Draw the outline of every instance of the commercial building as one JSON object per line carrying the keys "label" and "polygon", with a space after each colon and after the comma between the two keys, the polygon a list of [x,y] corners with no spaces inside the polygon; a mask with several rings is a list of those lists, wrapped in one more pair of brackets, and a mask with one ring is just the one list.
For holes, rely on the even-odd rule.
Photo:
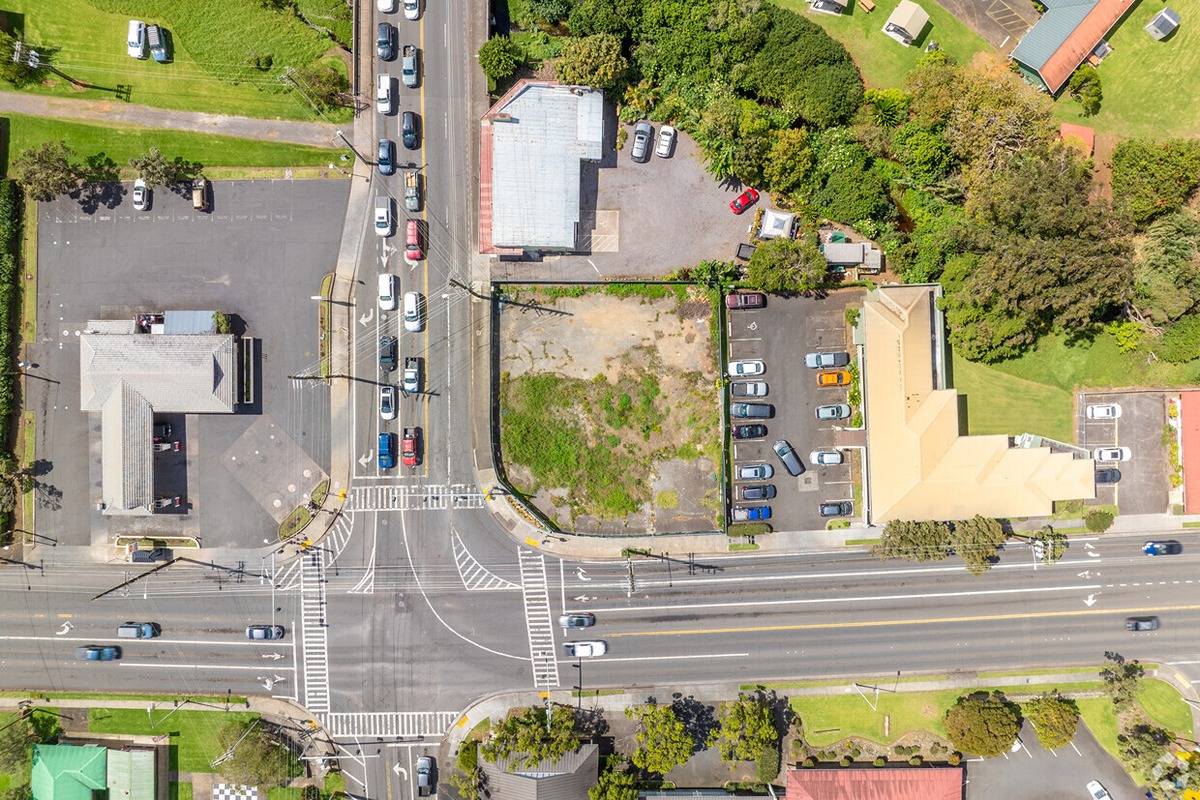
{"label": "commercial building", "polygon": [[964,767],[928,767],[914,768],[896,765],[883,768],[848,769],[843,768],[788,769],[786,800],[965,800],[967,784]]}
{"label": "commercial building", "polygon": [[1011,54],[1020,71],[1031,83],[1043,87],[1052,95],[1057,95],[1066,84],[1073,73],[1104,41],[1110,32],[1133,5],[1135,0],[1043,0],[1046,10],[1035,25],[1024,35]]}
{"label": "commercial building", "polygon": [[588,744],[557,759],[548,759],[531,766],[525,764],[520,757],[501,759],[494,763],[481,759],[479,763],[485,773],[490,800],[588,800],[588,789],[597,783],[599,758],[597,745]]}

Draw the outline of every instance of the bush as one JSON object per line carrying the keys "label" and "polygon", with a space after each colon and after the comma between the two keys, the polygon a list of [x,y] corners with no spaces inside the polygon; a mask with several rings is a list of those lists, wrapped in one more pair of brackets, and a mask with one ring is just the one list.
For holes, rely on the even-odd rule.
{"label": "bush", "polygon": [[851,758],[847,755],[844,755],[838,760],[838,764],[842,767],[849,767],[853,763]]}
{"label": "bush", "polygon": [[1169,327],[1154,347],[1155,353],[1164,360],[1173,363],[1184,363],[1200,356],[1200,314],[1195,314],[1182,317]]}
{"label": "bush", "polygon": [[1068,86],[1069,95],[1081,104],[1083,116],[1092,116],[1099,112],[1102,99],[1102,91],[1099,74],[1093,66],[1084,64],[1080,66],[1071,77]]}
{"label": "bush", "polygon": [[[20,198],[11,180],[0,181],[0,352],[7,357],[14,355],[19,339],[20,309],[20,273],[17,255],[21,239],[21,205]],[[19,410],[18,374],[13,369],[0,374],[0,419],[6,432],[9,428],[9,422]],[[0,434],[0,449],[6,449],[7,436]],[[6,524],[5,531],[12,526]]]}
{"label": "bush", "polygon": [[953,766],[958,766],[961,762],[961,756],[958,752],[953,752],[948,755],[946,760],[947,764]]}
{"label": "bush", "polygon": [[883,767],[887,765],[887,759],[883,756],[877,756],[872,762],[875,767]]}
{"label": "bush", "polygon": [[811,756],[806,756],[801,763],[802,768],[815,768],[817,764],[817,760]]}
{"label": "bush", "polygon": [[1157,216],[1180,208],[1200,182],[1200,142],[1191,139],[1160,141],[1145,139],[1127,139],[1117,144],[1112,157],[1112,185],[1114,204],[1125,212],[1135,224],[1142,225]]}
{"label": "bush", "polygon": [[913,755],[908,759],[907,763],[911,766],[920,766],[923,762],[923,758],[919,755]]}
{"label": "bush", "polygon": [[778,775],[781,767],[781,756],[777,746],[766,746],[760,752],[756,761],[756,776],[759,781],[765,783],[773,782]]}
{"label": "bush", "polygon": [[1084,518],[1085,525],[1089,531],[1100,533],[1108,530],[1111,526],[1114,519],[1112,512],[1101,509],[1094,509],[1087,512]]}
{"label": "bush", "polygon": [[1004,754],[1016,739],[1021,725],[1020,710],[999,691],[990,693],[980,692],[960,697],[945,714],[944,723],[950,741],[960,750],[987,757]]}

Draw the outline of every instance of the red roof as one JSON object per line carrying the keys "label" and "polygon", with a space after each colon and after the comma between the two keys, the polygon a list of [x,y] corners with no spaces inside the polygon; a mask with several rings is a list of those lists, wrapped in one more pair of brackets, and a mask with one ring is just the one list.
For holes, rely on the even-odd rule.
{"label": "red roof", "polygon": [[1186,391],[1180,393],[1181,407],[1179,418],[1181,428],[1184,487],[1185,513],[1190,514],[1200,513],[1200,391]]}
{"label": "red roof", "polygon": [[1067,83],[1072,74],[1132,6],[1135,0],[1099,0],[1065,41],[1037,71],[1053,96]]}
{"label": "red roof", "polygon": [[800,769],[789,769],[787,776],[787,800],[964,800],[965,793],[964,771],[962,767],[899,767],[873,768]]}
{"label": "red roof", "polygon": [[1069,144],[1076,146],[1088,157],[1093,156],[1095,145],[1095,134],[1092,128],[1085,126],[1068,123],[1061,123],[1059,135],[1060,139]]}

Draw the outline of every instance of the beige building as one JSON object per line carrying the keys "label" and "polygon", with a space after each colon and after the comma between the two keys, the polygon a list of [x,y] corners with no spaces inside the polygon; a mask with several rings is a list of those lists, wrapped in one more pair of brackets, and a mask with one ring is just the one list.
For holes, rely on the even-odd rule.
{"label": "beige building", "polygon": [[1054,501],[1094,498],[1094,462],[1044,447],[1013,448],[1007,435],[962,436],[957,393],[946,385],[942,315],[936,307],[939,286],[884,286],[869,293],[864,301],[861,322],[865,345],[863,387],[867,433],[867,494],[870,522],[878,525],[891,520],[953,520],[979,516],[1005,518],[1050,515]]}

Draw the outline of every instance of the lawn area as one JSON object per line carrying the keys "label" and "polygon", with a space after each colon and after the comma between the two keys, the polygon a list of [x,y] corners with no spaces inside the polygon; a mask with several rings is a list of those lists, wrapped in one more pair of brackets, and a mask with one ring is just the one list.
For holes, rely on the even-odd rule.
{"label": "lawn area", "polygon": [[188,772],[212,772],[211,762],[223,752],[218,739],[219,731],[227,724],[236,721],[246,723],[260,716],[253,712],[231,712],[159,709],[149,714],[143,709],[114,709],[94,708],[89,711],[89,730],[96,732],[154,735],[169,733],[171,742],[170,769]]}
{"label": "lawn area", "polygon": [[914,46],[904,47],[880,30],[900,0],[877,0],[875,12],[866,13],[852,1],[844,14],[838,16],[810,12],[805,0],[771,0],[777,5],[795,12],[820,25],[834,38],[844,45],[856,62],[867,87],[895,87],[901,85],[905,76],[912,68],[930,40],[938,42],[940,48],[962,63],[969,63],[978,52],[992,49],[989,44],[933,0],[920,4],[930,15],[930,23],[923,37]]}
{"label": "lawn area", "polygon": [[1189,706],[1183,700],[1177,690],[1165,681],[1158,679],[1145,679],[1137,696],[1138,702],[1150,717],[1163,727],[1189,738],[1193,738],[1192,714]]}
{"label": "lawn area", "polygon": [[1083,721],[1101,746],[1116,759],[1120,760],[1119,749],[1117,739],[1117,721],[1111,700],[1106,696],[1096,698],[1083,698],[1076,701]]}
{"label": "lawn area", "polygon": [[193,796],[193,787],[191,783],[187,782],[179,782],[173,781],[169,783],[168,794],[168,800],[192,800]]}
{"label": "lawn area", "polygon": [[121,167],[126,167],[130,158],[144,153],[152,146],[157,146],[169,160],[177,156],[200,163],[207,167],[253,167],[324,166],[331,162],[340,163],[340,155],[353,158],[349,150],[339,150],[170,130],[95,125],[22,115],[10,115],[6,118],[9,131],[9,160],[23,150],[47,141],[59,139],[66,141],[80,159],[98,153],[104,153]]}
{"label": "lawn area", "polygon": [[[297,91],[279,80],[286,68],[308,65],[324,58],[336,45],[329,38],[292,16],[268,10],[255,0],[25,0],[10,0],[5,7],[11,18],[15,13],[20,35],[38,49],[51,54],[53,65],[72,78],[97,88],[80,89],[57,77],[23,90],[37,93],[117,101],[117,88],[126,85],[130,102],[175,109],[265,117],[311,119],[320,116]],[[130,17],[165,26],[171,38],[173,62],[163,64],[128,57],[125,42]],[[270,69],[260,70],[248,63],[252,55],[272,57]],[[329,5],[333,0],[303,0],[305,11]],[[340,121],[352,118],[348,109],[330,114]]]}
{"label": "lawn area", "polygon": [[[1103,91],[1103,100],[1100,113],[1093,117],[1082,117],[1078,103],[1063,95],[1055,105],[1055,117],[1091,126],[1102,132],[1118,134],[1122,137],[1141,136],[1164,138],[1172,136],[1193,137],[1200,135],[1200,104],[1197,100],[1197,88],[1200,84],[1200,29],[1195,25],[1182,24],[1168,40],[1160,42],[1151,39],[1143,28],[1167,3],[1141,0],[1133,8],[1108,40],[1114,49],[1098,69]],[[1185,20],[1196,20],[1200,15],[1200,0],[1172,0],[1169,4]]]}
{"label": "lawn area", "polygon": [[1012,376],[988,365],[970,362],[960,357],[953,357],[953,376],[954,388],[967,398],[967,429],[969,434],[1017,434],[1028,431],[1069,442],[1073,440],[1071,392],[1063,389]]}

